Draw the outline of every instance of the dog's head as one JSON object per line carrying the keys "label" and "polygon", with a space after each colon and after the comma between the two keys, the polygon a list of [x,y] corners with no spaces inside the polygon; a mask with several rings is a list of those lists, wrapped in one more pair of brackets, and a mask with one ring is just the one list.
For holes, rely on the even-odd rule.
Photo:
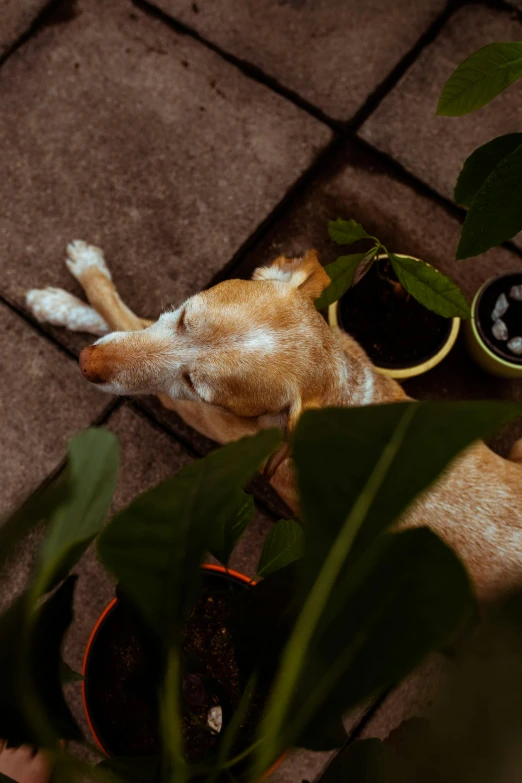
{"label": "dog's head", "polygon": [[325,351],[332,339],[329,329],[314,306],[314,301],[330,281],[313,250],[297,260],[279,257],[272,265],[255,270],[252,281],[234,280],[226,281],[190,298],[176,310],[164,313],[154,325],[137,332],[116,332],[102,338],[81,353],[80,364],[85,377],[105,391],[124,395],[164,393],[173,398],[207,402],[242,417],[254,417],[285,412],[288,417],[298,416],[302,408],[315,402],[313,398],[328,372]]}

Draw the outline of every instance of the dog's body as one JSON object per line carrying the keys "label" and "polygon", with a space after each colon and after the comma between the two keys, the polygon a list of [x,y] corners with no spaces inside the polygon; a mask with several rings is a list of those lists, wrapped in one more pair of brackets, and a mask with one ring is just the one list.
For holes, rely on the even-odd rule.
{"label": "dog's body", "polygon": [[[176,411],[190,426],[221,444],[273,425],[291,430],[306,408],[390,403],[407,399],[401,387],[391,379],[378,374],[363,350],[349,335],[329,328],[312,303],[330,281],[312,251],[302,259],[279,258],[270,266],[256,270],[252,281],[230,280],[192,297],[175,311],[164,313],[156,323],[139,318],[120,300],[100,250],[77,241],[68,247],[70,272],[81,282],[92,308],[59,288],[29,291],[26,302],[39,320],[104,336],[81,353],[80,364],[86,379],[115,394],[157,394],[166,406]],[[460,554],[472,576],[480,599],[487,601],[515,587],[522,587],[522,464],[522,451],[518,442],[510,460],[504,460],[479,443],[462,455],[428,493],[415,502],[401,521],[402,526],[430,525]],[[283,450],[271,465],[271,483],[291,508],[297,509],[291,460]]]}

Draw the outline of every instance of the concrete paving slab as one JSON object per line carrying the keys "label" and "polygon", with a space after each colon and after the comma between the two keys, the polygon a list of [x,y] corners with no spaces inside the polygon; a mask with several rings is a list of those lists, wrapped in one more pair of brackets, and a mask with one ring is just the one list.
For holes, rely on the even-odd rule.
{"label": "concrete paving slab", "polygon": [[0,9],[0,57],[25,33],[44,8],[48,5],[49,0],[3,0]]}
{"label": "concrete paving slab", "polygon": [[385,6],[378,0],[265,0],[261,3],[256,0],[151,0],[154,4],[225,51],[252,64],[336,120],[349,120],[417,41],[446,5],[445,0],[418,0],[414,3],[400,0]]}
{"label": "concrete paving slab", "polygon": [[[9,59],[0,71],[0,133],[3,153],[0,165],[0,256],[4,265],[0,293],[22,305],[27,288],[55,286],[81,293],[63,265],[66,243],[78,237],[102,246],[122,295],[134,310],[151,317],[203,287],[258,227],[332,135],[325,126],[252,80],[190,37],[176,34],[168,25],[139,11],[126,0],[78,0],[68,22],[47,26]],[[89,340],[56,329],[57,337],[76,351]]]}
{"label": "concrete paving slab", "polygon": [[497,136],[512,132],[519,132],[522,127],[522,82],[516,82],[490,104],[476,112],[460,117],[437,117],[435,113],[440,93],[446,81],[460,62],[482,46],[495,41],[522,40],[522,23],[519,17],[508,10],[496,10],[480,5],[472,5],[463,8],[454,15],[433,43],[424,50],[413,65],[361,128],[360,136],[400,162],[403,166],[443,195],[452,199],[455,182],[465,160],[474,149]]}
{"label": "concrete paving slab", "polygon": [[[392,251],[406,253],[426,260],[458,283],[469,300],[484,281],[495,274],[522,269],[522,260],[514,253],[502,248],[492,250],[478,258],[455,262],[454,257],[460,231],[460,223],[448,210],[416,191],[376,155],[359,144],[348,144],[317,180],[312,182],[261,243],[255,246],[235,272],[236,276],[249,277],[255,267],[268,263],[282,253],[297,256],[312,246],[317,249],[323,263],[330,263],[343,251],[327,237],[327,220],[352,217],[362,223],[369,233],[378,236]],[[432,371],[405,384],[408,393],[418,398],[477,399],[522,399],[522,383],[490,377],[477,368],[468,357],[460,342],[447,359]],[[516,436],[522,436],[521,425],[513,424],[506,429],[496,447],[505,455]]]}
{"label": "concrete paving slab", "polygon": [[0,356],[0,420],[2,427],[2,444],[0,450],[0,469],[2,476],[0,495],[0,516],[20,501],[40,484],[60,463],[65,456],[68,439],[77,431],[86,427],[102,413],[112,399],[108,396],[102,397],[85,383],[73,361],[6,306],[0,303],[0,332],[2,336],[2,350]]}

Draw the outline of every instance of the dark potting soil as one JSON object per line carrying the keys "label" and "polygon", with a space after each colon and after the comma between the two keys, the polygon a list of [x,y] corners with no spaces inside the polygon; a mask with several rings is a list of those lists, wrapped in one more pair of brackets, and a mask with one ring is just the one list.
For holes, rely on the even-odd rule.
{"label": "dark potting soil", "polygon": [[388,262],[379,261],[373,264],[369,272],[342,296],[339,303],[338,314],[340,326],[360,343],[375,364],[384,368],[397,369],[411,366],[431,358],[442,348],[451,330],[452,322],[425,308],[403,289]]}
{"label": "dark potting soil", "polygon": [[[134,609],[124,600],[119,600],[100,627],[92,646],[86,678],[86,697],[94,729],[110,755],[114,757],[141,757],[158,755],[160,751],[158,692],[162,668],[157,641],[144,625]],[[219,574],[205,574],[203,593],[191,612],[186,623],[182,653],[184,670],[181,697],[186,756],[189,761],[203,760],[212,750],[220,737],[207,726],[208,714],[212,707],[221,706],[224,727],[240,700],[240,683],[233,642],[228,626],[235,594],[247,588],[242,583]],[[247,714],[234,752],[238,752],[250,742],[263,707],[256,703]]]}
{"label": "dark potting soil", "polygon": [[515,301],[509,297],[510,287],[522,284],[522,273],[517,273],[503,275],[494,280],[484,289],[477,302],[476,311],[476,324],[480,335],[491,350],[502,358],[516,364],[522,364],[522,357],[514,354],[507,347],[506,341],[497,340],[493,335],[491,330],[494,322],[491,316],[498,298],[503,292],[509,301],[509,307],[506,313],[502,315],[502,320],[507,326],[510,338],[522,335],[522,301]]}

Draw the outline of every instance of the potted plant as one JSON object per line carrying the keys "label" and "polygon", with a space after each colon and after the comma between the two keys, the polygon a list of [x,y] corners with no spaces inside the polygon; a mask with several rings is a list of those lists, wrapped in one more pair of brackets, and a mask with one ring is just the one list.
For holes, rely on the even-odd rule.
{"label": "potted plant", "polygon": [[[508,403],[401,403],[391,406],[306,411],[291,438],[304,525],[288,519],[276,523],[264,543],[256,582],[243,589],[226,567],[231,550],[249,522],[252,505],[242,486],[281,443],[281,432],[272,429],[227,445],[141,495],[106,523],[118,471],[118,441],[106,430],[90,429],[71,440],[67,465],[59,480],[29,500],[0,527],[0,568],[20,539],[42,520],[46,528],[29,587],[0,617],[0,738],[47,748],[54,761],[53,783],[91,780],[150,783],[260,779],[288,747],[301,746],[315,750],[340,747],[347,739],[341,719],[346,710],[383,692],[411,670],[431,650],[446,644],[474,609],[467,572],[451,550],[426,527],[389,533],[389,526],[463,448],[520,412],[520,406]],[[75,576],[67,576],[88,546],[95,541],[99,558],[118,581],[118,602],[104,615],[106,621],[119,605],[140,635],[146,654],[133,674],[134,693],[143,695],[151,685],[157,744],[150,755],[126,758],[128,744],[120,747],[116,757],[101,757],[98,765],[89,764],[62,744],[64,739],[87,743],[67,706],[62,687],[63,676],[72,677],[60,657],[61,642],[71,621]],[[227,614],[225,657],[232,651],[235,664],[223,673],[207,668],[208,641],[200,607],[223,590],[230,591]],[[99,691],[87,699],[92,723],[94,701],[114,692],[115,682],[103,677],[93,661],[98,640],[104,651],[102,633],[115,631],[101,621],[87,655],[85,688]],[[209,550],[224,564],[218,573],[200,569]],[[125,645],[112,645],[120,668],[129,659]],[[199,739],[193,756],[190,733],[193,728]],[[201,635],[198,649],[193,644],[195,628]]]}
{"label": "potted plant", "polygon": [[457,338],[460,326],[460,318],[469,318],[469,307],[462,293],[454,283],[431,266],[419,259],[389,252],[377,238],[368,234],[355,220],[338,220],[329,222],[329,235],[337,244],[348,245],[361,241],[371,241],[371,247],[366,251],[340,257],[325,269],[333,281],[316,302],[317,309],[328,309],[329,325],[339,326],[353,336],[364,348],[380,373],[399,379],[409,378],[425,372],[437,365],[449,353]]}

